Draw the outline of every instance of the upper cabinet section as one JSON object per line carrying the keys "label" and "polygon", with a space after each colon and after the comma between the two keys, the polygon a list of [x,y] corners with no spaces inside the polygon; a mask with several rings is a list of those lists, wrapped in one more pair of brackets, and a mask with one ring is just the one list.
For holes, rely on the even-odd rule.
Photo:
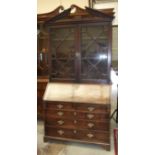
{"label": "upper cabinet section", "polygon": [[63,7],[61,6],[46,15],[45,14],[39,15],[40,23],[45,31],[46,31],[48,40],[47,47],[49,62],[48,66],[50,82],[64,82],[87,83],[110,83],[111,54],[112,27],[112,21],[114,17],[113,9],[100,10],[100,11],[92,9],[87,7],[83,9],[73,4],[71,7],[63,11]]}

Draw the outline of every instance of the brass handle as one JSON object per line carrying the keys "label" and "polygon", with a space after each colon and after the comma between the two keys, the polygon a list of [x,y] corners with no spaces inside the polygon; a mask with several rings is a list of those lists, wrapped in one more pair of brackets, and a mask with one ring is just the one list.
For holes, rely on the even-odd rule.
{"label": "brass handle", "polygon": [[90,112],[94,110],[96,108],[92,107],[88,107],[88,109]]}
{"label": "brass handle", "polygon": [[64,133],[64,131],[63,130],[59,130],[57,131],[59,135],[63,135]]}
{"label": "brass handle", "polygon": [[91,119],[95,116],[92,114],[87,114],[87,116],[90,120]]}
{"label": "brass handle", "polygon": [[56,122],[60,125],[64,124],[64,121],[62,120],[60,120]]}
{"label": "brass handle", "polygon": [[75,117],[77,114],[77,112],[76,112],[73,113]]}
{"label": "brass handle", "polygon": [[58,115],[61,116],[64,114],[64,113],[60,111],[61,112],[57,112]]}
{"label": "brass handle", "polygon": [[78,121],[74,120],[74,124],[78,123],[76,122]]}
{"label": "brass handle", "polygon": [[88,127],[91,128],[95,125],[92,123],[88,123]]}
{"label": "brass handle", "polygon": [[87,137],[90,138],[94,137],[94,135],[90,133],[91,134],[87,134]]}
{"label": "brass handle", "polygon": [[57,106],[60,110],[61,108],[62,110],[63,106],[62,104],[58,104]]}
{"label": "brass handle", "polygon": [[72,132],[75,134],[78,132],[75,130]]}

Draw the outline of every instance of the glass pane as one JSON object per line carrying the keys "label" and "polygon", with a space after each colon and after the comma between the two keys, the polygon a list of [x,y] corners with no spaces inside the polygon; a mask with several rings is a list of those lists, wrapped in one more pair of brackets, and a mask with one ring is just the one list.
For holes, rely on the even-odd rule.
{"label": "glass pane", "polygon": [[52,29],[51,36],[51,48],[52,56],[51,54],[52,66],[52,71],[51,75],[53,79],[54,78],[73,79],[75,75],[74,65],[75,49],[75,40],[74,42],[75,31],[74,33],[75,29],[73,28],[54,28],[56,29]]}
{"label": "glass pane", "polygon": [[59,78],[68,79],[73,79],[74,77],[74,71],[73,73],[74,67],[74,61],[72,60],[67,61],[65,60],[52,60],[52,71],[51,75],[54,80],[54,78],[61,79]]}
{"label": "glass pane", "polygon": [[81,56],[82,63],[81,67],[82,79],[105,79],[107,76],[107,67],[108,49],[108,27],[106,26],[100,25],[102,26],[83,26],[82,29],[82,33],[81,35],[82,41],[81,47],[82,51]]}
{"label": "glass pane", "polygon": [[107,69],[106,67],[102,67],[106,65],[104,61],[100,61],[93,59],[91,60],[83,60],[82,63],[82,78],[85,79],[103,79],[107,77]]}

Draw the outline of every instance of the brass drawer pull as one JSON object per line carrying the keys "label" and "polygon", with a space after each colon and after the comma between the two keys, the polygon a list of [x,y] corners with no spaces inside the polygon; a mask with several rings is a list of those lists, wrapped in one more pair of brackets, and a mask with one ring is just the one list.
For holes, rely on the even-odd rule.
{"label": "brass drawer pull", "polygon": [[88,127],[91,128],[95,125],[92,123],[88,123]]}
{"label": "brass drawer pull", "polygon": [[94,135],[90,133],[91,134],[87,134],[87,137],[90,138],[94,137]]}
{"label": "brass drawer pull", "polygon": [[73,113],[75,117],[77,114],[77,112],[76,112]]}
{"label": "brass drawer pull", "polygon": [[74,124],[78,123],[76,122],[78,121],[74,120]]}
{"label": "brass drawer pull", "polygon": [[90,120],[91,119],[95,116],[92,114],[87,114],[87,116]]}
{"label": "brass drawer pull", "polygon": [[57,132],[59,135],[63,135],[64,133],[64,131],[62,130],[58,130]]}
{"label": "brass drawer pull", "polygon": [[56,122],[60,125],[64,124],[64,121],[62,120],[60,120]]}
{"label": "brass drawer pull", "polygon": [[61,108],[62,110],[63,106],[62,104],[58,104],[57,106],[60,110]]}
{"label": "brass drawer pull", "polygon": [[60,111],[56,113],[60,116],[64,115],[64,113]]}
{"label": "brass drawer pull", "polygon": [[95,108],[93,107],[88,107],[88,109],[91,113]]}
{"label": "brass drawer pull", "polygon": [[75,130],[72,132],[75,134],[78,132]]}

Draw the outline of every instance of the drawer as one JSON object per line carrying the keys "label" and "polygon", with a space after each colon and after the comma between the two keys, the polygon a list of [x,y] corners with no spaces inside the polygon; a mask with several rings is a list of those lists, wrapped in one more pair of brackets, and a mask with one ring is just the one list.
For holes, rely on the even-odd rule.
{"label": "drawer", "polygon": [[52,118],[50,119],[55,118],[69,118],[73,117],[73,112],[63,110],[59,109],[61,110],[49,109],[43,109],[45,110],[45,114],[46,116],[44,117],[48,118]]}
{"label": "drawer", "polygon": [[96,130],[109,131],[110,128],[109,123],[108,121],[103,122],[93,121],[88,121],[73,119],[56,118],[55,119],[47,118],[46,118],[45,123],[45,124],[49,126],[60,127],[75,129],[81,129],[81,128],[83,129]]}
{"label": "drawer", "polygon": [[96,142],[100,142],[109,143],[110,141],[109,136],[110,138],[110,133],[108,132],[91,131],[89,130],[77,130],[76,134],[74,134],[76,139],[87,141]]}
{"label": "drawer", "polygon": [[45,127],[45,136],[57,137],[64,138],[68,138],[80,140],[87,141],[96,142],[100,142],[109,143],[110,141],[109,136],[110,138],[109,134],[111,133],[107,132],[100,132],[96,131],[82,130],[69,129],[63,128],[57,128],[46,126]]}
{"label": "drawer", "polygon": [[47,102],[46,100],[46,108],[51,109],[72,109],[72,103],[64,102]]}
{"label": "drawer", "polygon": [[68,138],[72,138],[74,133],[73,134],[73,130],[69,129],[55,128],[47,126],[45,126],[45,136],[59,137]]}
{"label": "drawer", "polygon": [[103,105],[99,104],[94,104],[80,103],[75,103],[77,104],[73,104],[73,105],[76,110],[90,112],[94,112],[101,113],[110,112],[110,105],[108,104]]}
{"label": "drawer", "polygon": [[45,109],[45,111],[46,117],[55,118],[65,118],[80,119],[89,120],[89,121],[93,120],[100,121],[109,120],[110,116],[110,113],[95,113],[79,112],[72,110],[68,111],[70,110],[61,110],[49,109]]}
{"label": "drawer", "polygon": [[100,113],[91,113],[81,112],[77,112],[76,118],[78,119],[82,119],[90,121],[100,121],[109,120],[110,118],[110,113],[102,113],[104,114]]}

